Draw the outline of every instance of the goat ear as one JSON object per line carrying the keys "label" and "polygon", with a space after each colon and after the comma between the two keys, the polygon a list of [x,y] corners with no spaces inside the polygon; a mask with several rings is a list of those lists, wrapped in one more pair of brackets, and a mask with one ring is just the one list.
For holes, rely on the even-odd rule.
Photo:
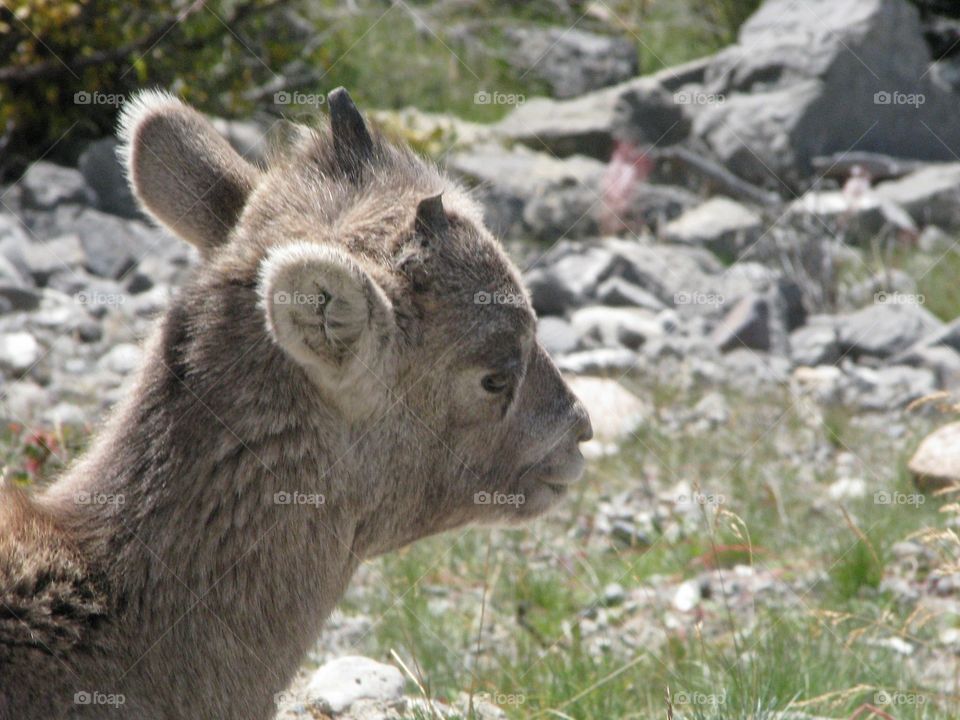
{"label": "goat ear", "polygon": [[291,356],[306,368],[323,370],[321,377],[328,381],[345,380],[349,375],[376,371],[387,346],[393,338],[395,328],[391,303],[379,285],[353,258],[339,249],[302,242],[281,247],[271,252],[263,262],[260,280],[261,301],[265,309],[268,328],[276,342]]}
{"label": "goat ear", "polygon": [[243,159],[201,114],[167,93],[147,90],[125,105],[119,122],[120,154],[134,193],[145,210],[159,222],[198,248],[205,258],[226,242],[258,180],[259,171]]}

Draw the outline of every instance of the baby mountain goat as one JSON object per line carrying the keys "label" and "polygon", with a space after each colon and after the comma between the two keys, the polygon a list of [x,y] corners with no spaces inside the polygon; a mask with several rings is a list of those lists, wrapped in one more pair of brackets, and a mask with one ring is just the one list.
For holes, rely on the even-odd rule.
{"label": "baby mountain goat", "polygon": [[535,337],[535,320],[516,269],[483,225],[478,208],[455,183],[408,151],[371,132],[344,89],[329,95],[330,127],[320,132],[303,129],[289,151],[264,170],[246,163],[200,114],[167,94],[146,92],[124,110],[121,130],[129,176],[140,203],[156,220],[198,248],[202,262],[161,321],[129,399],[118,407],[87,453],[47,490],[31,495],[11,487],[0,491],[0,719],[94,718],[260,720],[273,716],[275,694],[285,689],[361,561],[471,521],[521,520],[550,508],[583,471],[578,443],[591,437],[590,420]]}

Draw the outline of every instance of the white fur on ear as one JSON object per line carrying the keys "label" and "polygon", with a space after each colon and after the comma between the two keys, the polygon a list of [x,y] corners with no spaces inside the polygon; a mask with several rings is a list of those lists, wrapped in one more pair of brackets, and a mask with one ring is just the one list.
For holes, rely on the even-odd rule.
{"label": "white fur on ear", "polygon": [[327,370],[328,379],[343,379],[356,372],[368,371],[381,365],[379,361],[393,337],[395,328],[391,303],[382,289],[348,253],[336,248],[305,242],[297,242],[272,250],[261,265],[259,293],[268,328],[275,341],[301,365]]}
{"label": "white fur on ear", "polygon": [[179,98],[166,91],[154,89],[141,90],[131,99],[124,103],[117,122],[117,135],[120,142],[116,152],[128,178],[128,182],[132,182],[133,174],[131,165],[134,130],[149,114],[160,111],[165,108],[173,108],[181,111],[187,107]]}
{"label": "white fur on ear", "polygon": [[118,133],[121,143],[117,154],[124,166],[131,188],[144,210],[160,223],[197,247],[206,258],[227,241],[260,177],[258,169],[246,162],[214,128],[206,117],[166,92],[150,90],[142,92],[125,104],[119,120]]}

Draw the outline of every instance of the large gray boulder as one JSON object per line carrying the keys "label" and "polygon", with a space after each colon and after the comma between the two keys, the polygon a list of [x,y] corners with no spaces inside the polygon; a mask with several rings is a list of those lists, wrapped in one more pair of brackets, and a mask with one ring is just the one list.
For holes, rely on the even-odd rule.
{"label": "large gray boulder", "polygon": [[552,96],[560,98],[570,98],[629,79],[637,74],[638,58],[635,44],[627,38],[601,35],[581,30],[557,27],[508,27],[504,32],[509,47],[508,56],[511,62],[526,75],[541,79],[549,86]]}
{"label": "large gray boulder", "polygon": [[129,218],[137,218],[142,217],[138,204],[131,191],[123,168],[117,155],[118,142],[115,138],[110,137],[92,142],[80,156],[78,166],[86,182],[96,196],[96,207],[105,212]]}
{"label": "large gray boulder", "polygon": [[691,126],[680,88],[702,80],[708,59],[691,62],[565,100],[532,97],[518,107],[496,126],[496,132],[509,141],[522,143],[539,150],[546,150],[559,157],[581,154],[608,161],[616,139],[632,143],[666,145],[678,142],[686,136]]}
{"label": "large gray boulder", "polygon": [[924,308],[915,304],[901,304],[883,303],[872,305],[858,311],[837,317],[837,339],[842,353],[854,359],[864,356],[879,358],[889,358],[905,350],[943,327],[943,323]]}
{"label": "large gray boulder", "polygon": [[597,201],[603,168],[602,163],[589,157],[575,156],[561,160],[545,153],[517,147],[508,150],[493,144],[479,146],[451,154],[447,160],[447,169],[477,186],[479,197],[484,205],[486,223],[493,232],[501,236],[522,236],[530,234],[555,241],[559,235],[577,236],[587,234],[595,228],[590,211]]}
{"label": "large gray boulder", "polygon": [[960,229],[960,162],[930,165],[915,171],[899,179],[880,184],[875,191],[877,197],[903,207],[917,223],[925,225],[930,224],[953,230]]}
{"label": "large gray boulder", "polygon": [[704,139],[725,164],[743,177],[773,186],[800,185],[810,173],[814,156],[849,150],[872,151],[927,160],[952,160],[951,150],[960,143],[960,126],[955,122],[956,96],[933,82],[927,70],[931,55],[924,42],[917,9],[906,0],[768,0],[740,29],[739,42],[718,54],[706,72],[704,92],[723,97],[725,101],[698,107],[693,133]]}
{"label": "large gray boulder", "polygon": [[688,210],[667,224],[663,231],[664,239],[671,242],[705,247],[709,250],[725,258],[734,259],[758,240],[762,231],[762,219],[758,213],[735,201],[721,196],[717,196],[692,209]]}

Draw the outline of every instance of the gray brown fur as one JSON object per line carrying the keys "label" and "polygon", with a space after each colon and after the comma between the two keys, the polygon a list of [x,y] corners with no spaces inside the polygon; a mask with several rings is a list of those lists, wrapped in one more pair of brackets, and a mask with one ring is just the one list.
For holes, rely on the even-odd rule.
{"label": "gray brown fur", "polygon": [[[462,190],[432,166],[367,131],[344,91],[330,97],[334,112],[345,112],[351,132],[304,131],[295,146],[264,169],[249,166],[220,139],[202,116],[165,94],[147,93],[127,109],[121,130],[132,186],[151,215],[199,248],[203,260],[155,330],[130,397],[117,407],[84,456],[43,493],[0,490],[0,719],[124,717],[262,720],[273,716],[275,695],[286,688],[360,562],[426,536],[475,521],[517,521],[545,512],[583,472],[578,442],[590,438],[590,420],[534,337],[535,318],[528,304],[477,304],[478,291],[524,294],[518,273],[481,222],[479,210]],[[477,492],[523,495],[522,505],[476,504]],[[74,702],[76,692],[123,696],[122,707]],[[294,492],[324,497],[324,504],[281,504],[276,500]],[[283,303],[291,291],[320,297],[315,303]],[[431,199],[442,192],[443,215]]]}

